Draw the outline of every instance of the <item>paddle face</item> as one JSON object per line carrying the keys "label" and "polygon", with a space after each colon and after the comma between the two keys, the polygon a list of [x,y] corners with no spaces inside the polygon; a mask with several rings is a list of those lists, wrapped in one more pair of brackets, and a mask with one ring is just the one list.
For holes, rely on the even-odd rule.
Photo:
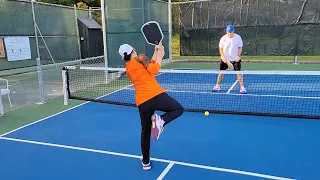
{"label": "paddle face", "polygon": [[142,33],[144,36],[148,44],[154,45],[158,45],[163,39],[163,33],[161,29],[159,24],[155,21],[149,21],[143,25],[141,29]]}

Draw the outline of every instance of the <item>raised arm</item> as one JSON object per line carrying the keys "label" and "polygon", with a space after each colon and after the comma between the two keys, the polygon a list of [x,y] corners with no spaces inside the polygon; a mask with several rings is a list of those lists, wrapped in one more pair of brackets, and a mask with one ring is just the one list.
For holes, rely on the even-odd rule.
{"label": "raised arm", "polygon": [[160,45],[155,46],[155,50],[153,55],[152,58],[151,62],[147,67],[147,69],[150,73],[155,74],[159,73],[159,72],[161,68],[162,60],[164,56],[165,52],[164,53],[164,48],[162,44],[158,44]]}

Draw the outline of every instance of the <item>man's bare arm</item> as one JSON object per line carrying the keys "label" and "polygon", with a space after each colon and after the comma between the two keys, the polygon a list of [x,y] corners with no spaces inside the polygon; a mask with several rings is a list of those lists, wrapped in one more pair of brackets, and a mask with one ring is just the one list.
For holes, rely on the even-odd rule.
{"label": "man's bare arm", "polygon": [[242,50],[244,48],[240,47],[238,49],[238,56],[236,58],[237,63],[241,58]]}
{"label": "man's bare arm", "polygon": [[223,48],[219,48],[219,52],[221,56],[223,62],[226,63],[227,60],[226,60],[223,50]]}

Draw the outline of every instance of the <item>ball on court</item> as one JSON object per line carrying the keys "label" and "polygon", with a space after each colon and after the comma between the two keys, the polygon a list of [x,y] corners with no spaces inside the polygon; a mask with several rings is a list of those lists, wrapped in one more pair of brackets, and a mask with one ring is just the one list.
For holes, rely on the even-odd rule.
{"label": "ball on court", "polygon": [[204,114],[205,114],[206,117],[207,115],[208,117],[209,113],[207,110]]}

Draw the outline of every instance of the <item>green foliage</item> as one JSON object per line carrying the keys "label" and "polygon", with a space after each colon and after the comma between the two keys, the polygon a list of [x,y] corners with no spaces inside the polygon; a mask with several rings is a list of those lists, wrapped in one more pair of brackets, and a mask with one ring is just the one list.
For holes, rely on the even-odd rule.
{"label": "green foliage", "polygon": [[177,33],[177,35],[174,35],[172,38],[172,52],[173,56],[180,56],[180,37]]}
{"label": "green foliage", "polygon": [[36,0],[39,2],[44,2],[54,4],[58,4],[67,6],[71,6],[75,5],[80,2],[81,4],[81,2],[85,4],[90,7],[100,7],[100,0],[81,0],[83,1],[75,0]]}
{"label": "green foliage", "polygon": [[84,4],[85,3],[90,7],[100,7],[100,0],[83,0]]}
{"label": "green foliage", "polygon": [[78,8],[87,9],[88,9],[88,5],[87,4],[82,2],[78,2],[77,5]]}
{"label": "green foliage", "polygon": [[68,6],[72,6],[76,4],[77,4],[78,0],[36,0],[39,2],[43,2],[53,4],[58,4]]}

